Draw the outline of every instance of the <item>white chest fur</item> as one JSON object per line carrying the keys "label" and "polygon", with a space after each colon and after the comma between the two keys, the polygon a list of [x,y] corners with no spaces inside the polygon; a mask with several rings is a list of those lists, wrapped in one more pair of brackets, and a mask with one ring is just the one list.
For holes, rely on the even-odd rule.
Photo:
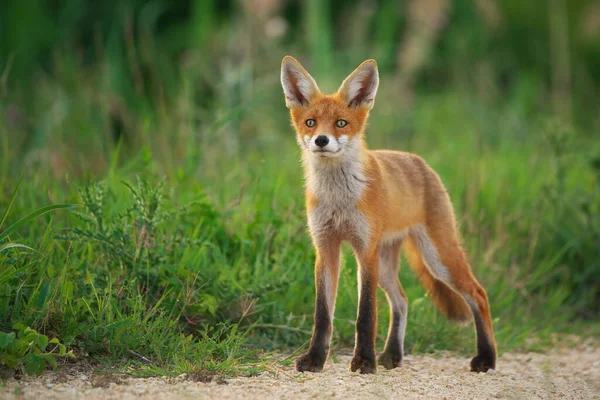
{"label": "white chest fur", "polygon": [[317,160],[306,160],[306,186],[317,199],[317,205],[309,212],[308,223],[315,245],[326,244],[327,240],[337,238],[350,241],[353,245],[363,248],[369,243],[369,223],[366,217],[357,209],[357,205],[367,185],[367,180],[363,172],[363,165],[355,159],[351,160],[340,159],[330,160]]}

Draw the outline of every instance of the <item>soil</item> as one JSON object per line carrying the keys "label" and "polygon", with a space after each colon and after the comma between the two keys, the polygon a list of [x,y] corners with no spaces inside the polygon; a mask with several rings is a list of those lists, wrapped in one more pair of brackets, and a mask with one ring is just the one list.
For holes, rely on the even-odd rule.
{"label": "soil", "polygon": [[258,376],[226,379],[208,374],[185,374],[176,378],[137,378],[125,375],[99,373],[88,367],[63,367],[59,372],[47,372],[40,378],[23,377],[19,380],[10,377],[0,388],[0,399],[120,399],[226,399],[315,398],[349,398],[456,399],[600,399],[600,348],[581,346],[577,348],[555,350],[546,354],[506,353],[499,358],[496,371],[485,373],[468,372],[469,359],[449,353],[440,353],[432,355],[407,355],[400,368],[388,371],[380,367],[375,375],[361,375],[349,372],[350,355],[337,355],[335,363],[330,359],[321,373],[296,373],[291,366],[276,366]]}

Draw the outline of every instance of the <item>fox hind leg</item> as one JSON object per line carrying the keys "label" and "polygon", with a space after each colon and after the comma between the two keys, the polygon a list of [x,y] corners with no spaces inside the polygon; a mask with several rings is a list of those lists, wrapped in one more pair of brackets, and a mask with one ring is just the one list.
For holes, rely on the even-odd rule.
{"label": "fox hind leg", "polygon": [[473,275],[463,250],[459,243],[457,234],[447,228],[454,225],[448,224],[446,225],[432,226],[428,228],[421,226],[413,230],[411,235],[429,271],[437,281],[441,282],[460,295],[465,300],[473,315],[477,339],[477,356],[471,360],[471,371],[482,372],[495,368],[497,353],[489,304],[486,292]]}
{"label": "fox hind leg", "polygon": [[401,365],[403,354],[403,346],[406,327],[408,303],[398,276],[399,265],[399,257],[402,241],[398,240],[390,243],[382,243],[379,248],[379,285],[385,292],[390,308],[390,320],[387,338],[383,353],[378,357],[378,364],[388,369],[392,369]]}

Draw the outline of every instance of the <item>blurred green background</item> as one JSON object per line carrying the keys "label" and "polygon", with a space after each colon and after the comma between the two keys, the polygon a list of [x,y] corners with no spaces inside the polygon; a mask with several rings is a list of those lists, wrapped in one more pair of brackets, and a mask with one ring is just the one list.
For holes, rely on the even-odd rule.
{"label": "blurred green background", "polygon": [[[250,360],[246,349],[295,349],[309,340],[314,296],[312,265],[314,256],[305,226],[300,157],[279,82],[280,59],[288,53],[299,59],[326,91],[334,92],[345,76],[366,58],[376,58],[382,79],[366,137],[370,148],[382,147],[419,153],[440,174],[450,193],[474,271],[489,293],[500,353],[512,349],[539,349],[564,337],[560,333],[596,334],[600,315],[600,0],[352,0],[205,0],[87,0],[7,0],[0,3],[0,213],[7,217],[0,225],[0,331],[9,333],[17,322],[62,342],[78,356],[110,361],[127,360],[143,372],[168,374],[197,369],[231,371]],[[474,352],[473,327],[459,327],[445,321],[430,304],[411,271],[403,266],[400,275],[409,298],[408,352],[448,349]],[[352,345],[357,301],[355,263],[346,248],[336,312],[334,345]],[[81,204],[75,211],[57,210],[19,224],[6,235],[7,228],[40,207],[58,203]],[[26,365],[31,349],[15,350],[0,343],[3,364]],[[379,341],[384,339],[387,326],[387,304],[380,296]],[[10,246],[19,243],[37,251]]]}

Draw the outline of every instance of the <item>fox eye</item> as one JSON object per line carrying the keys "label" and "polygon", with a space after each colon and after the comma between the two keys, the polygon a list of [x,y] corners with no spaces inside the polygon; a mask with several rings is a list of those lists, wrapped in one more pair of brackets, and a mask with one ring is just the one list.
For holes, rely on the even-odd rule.
{"label": "fox eye", "polygon": [[306,126],[310,127],[314,127],[316,125],[316,121],[313,119],[307,119],[305,123],[306,123]]}
{"label": "fox eye", "polygon": [[347,125],[347,121],[342,119],[340,119],[336,121],[335,124],[338,128],[342,128],[346,126]]}

